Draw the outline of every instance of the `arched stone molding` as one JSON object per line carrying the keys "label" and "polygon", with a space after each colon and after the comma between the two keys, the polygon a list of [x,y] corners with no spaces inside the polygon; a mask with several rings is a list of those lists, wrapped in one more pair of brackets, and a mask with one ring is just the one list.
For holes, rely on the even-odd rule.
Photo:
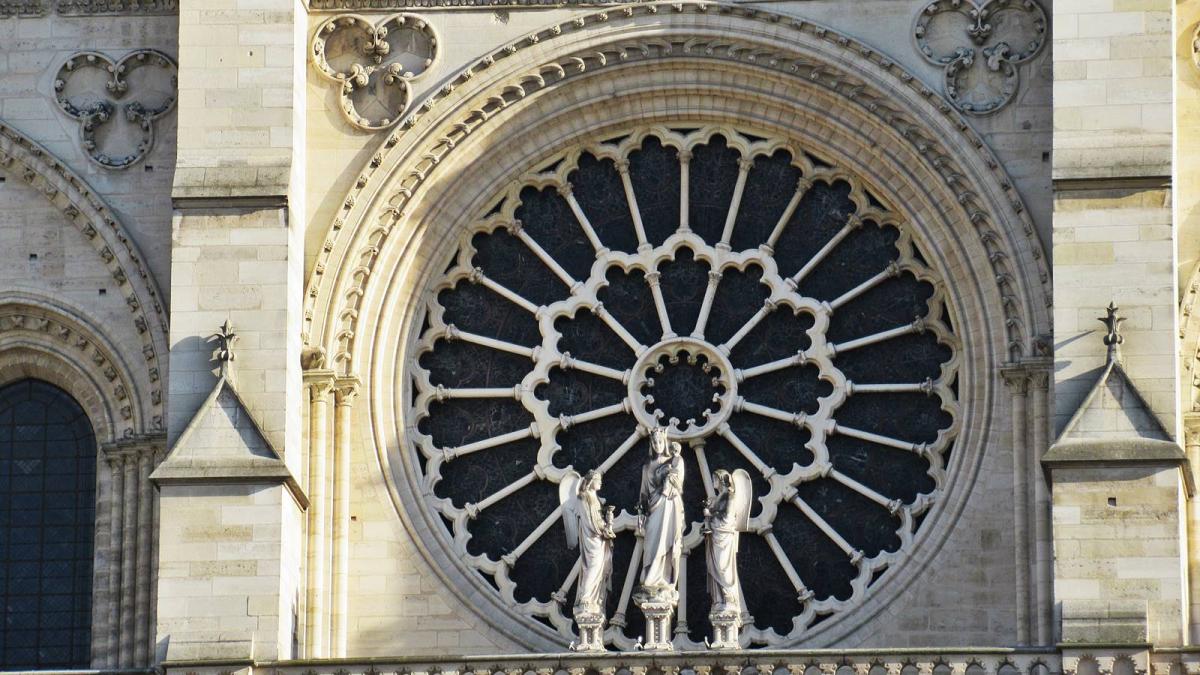
{"label": "arched stone molding", "polygon": [[132,237],[111,208],[75,173],[43,147],[0,121],[0,167],[23,181],[43,195],[88,241],[119,287],[129,312],[130,327],[140,338],[140,344],[113,348],[112,353],[124,352],[121,357],[132,367],[143,370],[143,388],[127,387],[131,397],[136,390],[142,394],[134,433],[158,434],[165,429],[160,360],[167,352],[168,317],[158,285]]}
{"label": "arched stone molding", "polygon": [[[466,137],[492,127],[507,116],[501,113],[536,93],[588,73],[638,62],[659,63],[669,59],[700,59],[747,66],[782,79],[822,88],[866,111],[904,138],[953,194],[985,247],[998,285],[1006,287],[1003,315],[1009,323],[1009,352],[1014,360],[1041,351],[1038,341],[1048,328],[1051,293],[1044,251],[1016,188],[983,139],[947,101],[897,64],[869,46],[816,24],[751,8],[695,3],[649,3],[589,14],[543,29],[488,55],[463,70],[408,115],[371,158],[344,199],[311,272],[307,287],[304,330],[307,343],[326,346],[336,365],[353,358],[357,305],[378,258],[379,245],[403,219],[415,193]],[[638,26],[638,17],[657,14],[655,24]]]}
{"label": "arched stone molding", "polygon": [[[869,179],[934,248],[932,264],[960,291],[953,308],[968,339],[965,360],[974,364],[962,387],[973,408],[952,467],[956,480],[905,565],[904,576],[851,611],[827,621],[805,637],[806,644],[833,643],[881,611],[930,563],[964,506],[986,446],[1000,442],[1009,416],[998,367],[1040,353],[1039,336],[1048,332],[1049,276],[1040,242],[1012,184],[983,141],[945,100],[869,47],[815,25],[746,8],[678,3],[639,5],[585,15],[537,33],[484,58],[427,101],[381,144],[345,200],[312,270],[306,300],[306,340],[327,350],[339,374],[364,376],[370,406],[356,421],[368,424],[397,509],[435,573],[442,575],[464,606],[502,618],[507,610],[479,578],[463,582],[434,522],[425,520],[417,503],[422,489],[396,455],[404,434],[404,352],[416,328],[411,322],[424,298],[414,291],[428,272],[440,271],[457,228],[487,210],[485,202],[515,179],[520,168],[534,167],[582,140],[629,132],[633,126],[686,122],[742,125],[790,138]],[[541,650],[558,645],[559,635],[510,622],[512,628],[482,627],[518,644]],[[653,26],[636,22],[646,14],[657,14]]]}
{"label": "arched stone molding", "polygon": [[55,384],[75,397],[88,413],[94,426],[98,445],[104,446],[155,432],[153,422],[148,420],[155,406],[144,393],[129,365],[126,356],[86,319],[83,313],[58,301],[19,292],[0,293],[0,385],[25,377],[36,377]]}

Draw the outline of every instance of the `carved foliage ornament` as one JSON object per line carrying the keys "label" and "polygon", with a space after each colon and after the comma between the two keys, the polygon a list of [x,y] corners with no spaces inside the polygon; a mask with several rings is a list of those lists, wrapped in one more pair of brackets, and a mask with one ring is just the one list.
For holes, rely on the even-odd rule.
{"label": "carved foliage ornament", "polygon": [[1047,18],[1043,9],[1035,0],[987,0],[978,4],[972,0],[935,0],[925,6],[915,20],[913,32],[918,50],[926,59],[944,70],[944,94],[955,107],[968,114],[983,115],[995,112],[1013,101],[1019,86],[1018,66],[1032,59],[1041,49],[1047,37]]}
{"label": "carved foliage ornament", "polygon": [[85,153],[100,166],[112,169],[124,169],[144,158],[153,145],[155,122],[174,107],[177,95],[176,65],[169,56],[154,50],[137,50],[116,61],[99,52],[80,52],[67,59],[59,69],[54,84],[56,102],[64,113],[80,122],[80,140]]}
{"label": "carved foliage ornament", "polygon": [[410,82],[427,71],[437,57],[438,39],[431,26],[419,17],[407,14],[395,14],[375,23],[359,15],[344,15],[329,19],[318,28],[312,42],[312,59],[317,70],[327,79],[340,85],[340,109],[349,123],[362,130],[380,130],[395,124],[410,105],[412,98]]}

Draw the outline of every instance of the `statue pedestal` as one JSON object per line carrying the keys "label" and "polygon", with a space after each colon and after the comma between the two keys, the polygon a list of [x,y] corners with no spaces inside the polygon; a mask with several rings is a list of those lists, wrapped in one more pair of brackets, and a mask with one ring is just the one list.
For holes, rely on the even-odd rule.
{"label": "statue pedestal", "polygon": [[606,651],[603,638],[604,624],[604,613],[577,611],[574,616],[579,632],[579,641],[571,645],[571,650],[578,652],[599,652]]}
{"label": "statue pedestal", "polygon": [[720,650],[740,649],[740,630],[742,619],[740,611],[722,611],[710,613],[709,617],[714,629],[713,641],[707,646],[711,649]]}
{"label": "statue pedestal", "polygon": [[634,598],[645,617],[645,633],[643,640],[642,649],[646,651],[673,651],[671,623],[673,615],[678,598],[676,594],[669,594],[661,593],[656,596]]}

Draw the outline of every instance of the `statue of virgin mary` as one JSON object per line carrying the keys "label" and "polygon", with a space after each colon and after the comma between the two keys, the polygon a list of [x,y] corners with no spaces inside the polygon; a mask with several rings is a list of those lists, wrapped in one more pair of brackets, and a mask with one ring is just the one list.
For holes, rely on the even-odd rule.
{"label": "statue of virgin mary", "polygon": [[684,475],[684,464],[680,455],[681,447],[679,443],[669,441],[666,427],[657,427],[650,434],[650,456],[643,468],[639,504],[639,529],[643,537],[643,549],[638,596],[643,599],[674,604],[677,598],[677,585],[682,546],[682,536],[686,526],[682,498]]}

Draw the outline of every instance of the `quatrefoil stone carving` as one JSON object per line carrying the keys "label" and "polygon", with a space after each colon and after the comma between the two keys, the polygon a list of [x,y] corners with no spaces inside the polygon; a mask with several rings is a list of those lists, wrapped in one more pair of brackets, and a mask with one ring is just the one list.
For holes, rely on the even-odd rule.
{"label": "quatrefoil stone carving", "polygon": [[1018,66],[1032,59],[1043,48],[1047,35],[1047,17],[1041,5],[1034,0],[989,0],[979,3],[969,0],[935,0],[925,5],[915,20],[913,32],[918,50],[926,60],[944,69],[944,95],[960,111],[974,115],[985,115],[998,111],[1012,101],[1019,88]]}
{"label": "quatrefoil stone carving", "polygon": [[110,169],[124,169],[144,158],[153,146],[156,121],[165,115],[174,107],[177,97],[177,66],[170,56],[154,50],[145,49],[132,52],[115,61],[103,53],[89,51],[77,53],[66,60],[58,70],[54,83],[55,100],[63,112],[80,123],[80,138],[82,147],[88,157],[101,166]]}
{"label": "quatrefoil stone carving", "polygon": [[438,39],[432,27],[421,17],[403,13],[387,16],[375,24],[360,15],[344,15],[331,18],[318,27],[312,43],[313,64],[323,76],[339,86],[340,109],[348,122],[359,129],[370,131],[388,128],[397,122],[408,108],[412,100],[411,81],[428,71],[437,57]]}

